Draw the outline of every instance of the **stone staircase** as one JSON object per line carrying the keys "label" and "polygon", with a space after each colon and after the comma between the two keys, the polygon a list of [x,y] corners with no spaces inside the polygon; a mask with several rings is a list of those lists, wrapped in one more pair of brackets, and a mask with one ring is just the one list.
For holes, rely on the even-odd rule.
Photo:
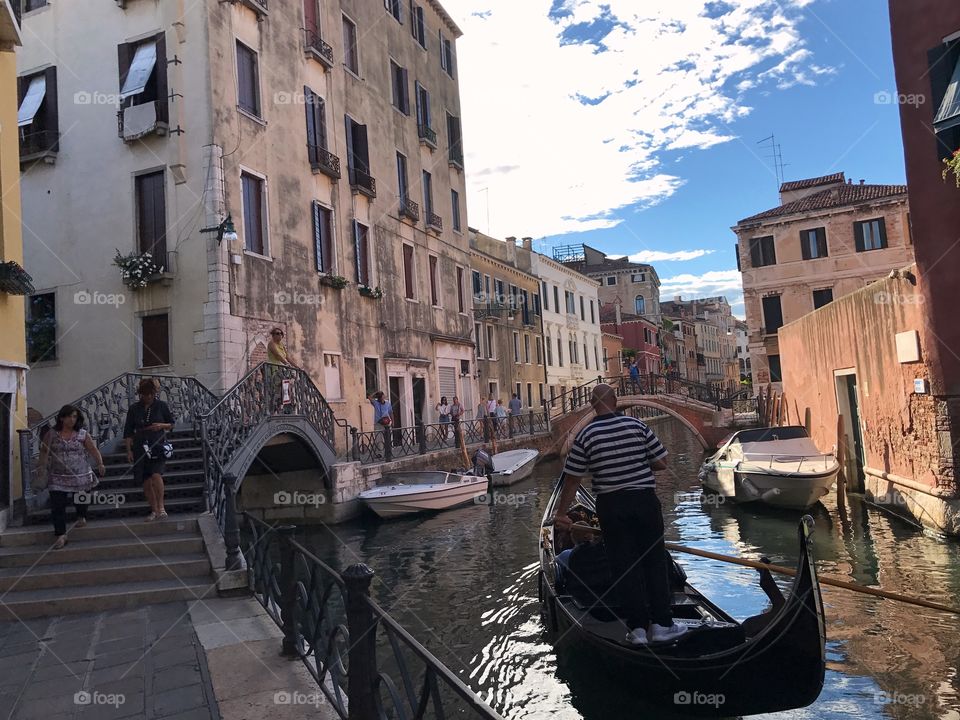
{"label": "stone staircase", "polygon": [[33,526],[7,530],[0,537],[0,620],[11,620],[129,608],[155,603],[200,598],[216,594],[216,584],[196,514],[179,514],[162,521],[147,522],[142,518],[119,518],[103,519],[91,513],[89,525],[78,529],[68,525],[68,544],[62,550],[52,550],[54,539],[52,529]]}

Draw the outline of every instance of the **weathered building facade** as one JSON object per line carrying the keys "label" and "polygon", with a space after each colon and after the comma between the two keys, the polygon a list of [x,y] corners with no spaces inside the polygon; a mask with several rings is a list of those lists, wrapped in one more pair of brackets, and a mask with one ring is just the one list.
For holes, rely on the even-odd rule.
{"label": "weathered building facade", "polygon": [[660,280],[652,265],[632,262],[626,257],[613,258],[589,246],[583,245],[570,248],[558,248],[554,257],[600,283],[598,293],[601,305],[620,303],[621,311],[645,317],[659,325],[661,316],[660,303]]}
{"label": "weathered building facade", "polygon": [[539,279],[528,271],[530,254],[518,253],[515,242],[498,240],[470,229],[470,264],[478,381],[480,396],[474,405],[464,405],[468,411],[476,410],[476,405],[490,398],[502,401],[505,407],[513,394],[518,394],[524,410],[541,407],[545,397],[545,370],[541,304]]}
{"label": "weathered building facade", "polygon": [[742,274],[746,319],[748,326],[754,392],[761,392],[770,384],[776,391],[782,390],[781,357],[777,336],[780,327],[913,261],[906,186],[849,184],[842,172],[833,175],[785,183],[781,187],[781,205],[742,220],[733,229],[738,238],[738,263]]}
{"label": "weathered building facade", "polygon": [[[33,403],[44,412],[127,370],[195,376],[217,392],[229,387],[264,356],[270,328],[281,327],[294,360],[309,373],[339,416],[364,430],[373,423],[365,395],[379,389],[391,395],[398,425],[430,420],[438,396],[473,392],[474,366],[459,95],[454,46],[459,30],[438,2],[399,4],[291,2],[269,4],[244,0],[233,3],[52,4],[23,17],[32,38],[19,62],[22,88],[45,72],[47,100],[59,98],[57,147],[24,168],[24,218],[39,240],[28,244],[27,261],[58,329],[55,357],[35,366]],[[150,254],[164,270],[141,290],[125,289],[110,262],[115,250]],[[222,231],[228,216],[237,229],[237,240]],[[77,42],[95,32],[98,44]]]}
{"label": "weathered building facade", "polygon": [[659,374],[661,370],[661,349],[659,343],[659,328],[651,320],[635,314],[621,311],[619,304],[604,304],[600,311],[602,332],[616,334],[622,337],[623,351],[626,363],[636,360],[640,374]]}

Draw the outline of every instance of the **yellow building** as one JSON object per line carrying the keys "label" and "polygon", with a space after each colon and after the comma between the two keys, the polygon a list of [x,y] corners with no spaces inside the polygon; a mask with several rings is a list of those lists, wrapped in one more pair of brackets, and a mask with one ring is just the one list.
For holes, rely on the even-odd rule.
{"label": "yellow building", "polygon": [[19,21],[9,0],[0,0],[0,199],[0,322],[0,444],[0,531],[8,524],[12,502],[22,497],[17,430],[26,427],[26,398],[25,391],[26,353],[24,333],[24,294],[33,290],[22,269],[23,259],[19,181],[19,154],[17,74],[14,49],[21,44]]}

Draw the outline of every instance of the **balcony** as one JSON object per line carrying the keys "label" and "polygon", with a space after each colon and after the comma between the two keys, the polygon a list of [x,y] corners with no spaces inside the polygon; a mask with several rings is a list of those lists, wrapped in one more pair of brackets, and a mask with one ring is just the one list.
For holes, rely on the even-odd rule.
{"label": "balcony", "polygon": [[28,132],[21,131],[20,138],[20,164],[42,159],[49,164],[54,164],[59,148],[59,132],[47,130],[36,130]]}
{"label": "balcony", "polygon": [[117,114],[118,130],[118,136],[126,142],[130,142],[151,134],[155,134],[159,136],[167,136],[169,129],[168,123],[161,118],[161,106],[156,100],[120,109]]}
{"label": "balcony", "polygon": [[376,197],[376,183],[374,178],[362,170],[352,168],[349,170],[351,189],[355,192],[363,194],[372,199]]}
{"label": "balcony", "polygon": [[401,217],[405,217],[415,222],[419,221],[420,217],[419,205],[408,198],[400,198],[400,204],[399,213]]}
{"label": "balcony", "polygon": [[427,227],[441,233],[443,229],[442,218],[436,214],[428,211],[426,214],[426,223]]}
{"label": "balcony", "polygon": [[261,19],[268,14],[268,0],[227,0],[230,2],[235,3],[239,1],[241,4],[250,8],[256,13],[258,20]]}
{"label": "balcony", "polygon": [[475,300],[473,311],[475,319],[494,318],[506,317],[512,320],[513,313],[513,309],[509,304],[496,302],[486,303],[477,303]]}
{"label": "balcony", "polygon": [[313,145],[308,145],[309,155],[311,159],[311,168],[314,174],[321,173],[329,177],[334,180],[338,180],[341,176],[341,166],[339,157],[331,153],[322,147]]}
{"label": "balcony", "polygon": [[437,136],[435,131],[427,125],[419,124],[418,127],[418,136],[421,141],[430,148],[435,150],[437,147]]}
{"label": "balcony", "polygon": [[0,262],[0,292],[8,294],[21,296],[33,293],[34,289],[31,276],[15,261],[8,261],[6,262]]}
{"label": "balcony", "polygon": [[305,54],[317,60],[328,69],[332,69],[335,63],[333,49],[331,45],[324,41],[320,35],[319,30],[307,28],[304,31]]}
{"label": "balcony", "polygon": [[462,151],[460,148],[450,147],[448,155],[450,165],[462,171],[464,168],[464,161]]}

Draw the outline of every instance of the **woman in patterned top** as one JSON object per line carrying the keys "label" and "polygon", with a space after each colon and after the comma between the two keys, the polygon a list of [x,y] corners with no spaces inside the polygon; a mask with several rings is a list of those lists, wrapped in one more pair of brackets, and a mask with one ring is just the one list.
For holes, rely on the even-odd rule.
{"label": "woman in patterned top", "polygon": [[81,411],[75,406],[65,405],[58,412],[54,428],[45,435],[41,443],[39,468],[46,473],[46,486],[50,493],[51,513],[56,539],[53,549],[62,549],[67,542],[66,525],[66,509],[68,504],[73,503],[78,517],[75,527],[80,528],[87,524],[88,493],[97,483],[88,459],[92,458],[101,477],[105,472],[102,457],[93,439],[83,427],[84,421]]}

